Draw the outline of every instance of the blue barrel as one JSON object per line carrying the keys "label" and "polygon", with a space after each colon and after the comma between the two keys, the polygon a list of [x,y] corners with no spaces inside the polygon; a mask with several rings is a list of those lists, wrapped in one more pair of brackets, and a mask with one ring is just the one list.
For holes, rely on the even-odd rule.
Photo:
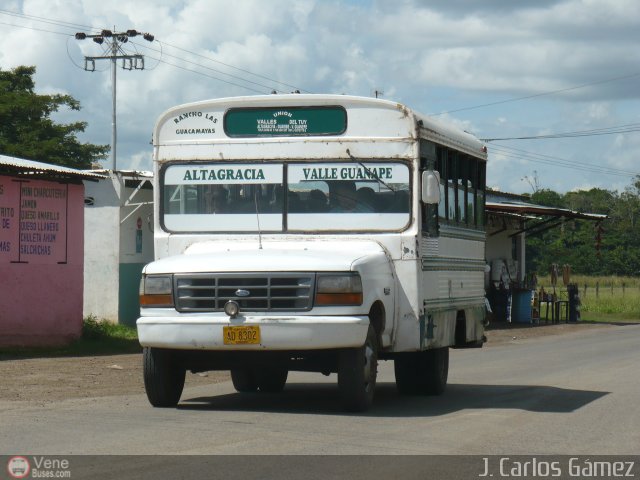
{"label": "blue barrel", "polygon": [[532,293],[531,290],[514,290],[512,293],[512,322],[519,323],[532,323],[531,306]]}

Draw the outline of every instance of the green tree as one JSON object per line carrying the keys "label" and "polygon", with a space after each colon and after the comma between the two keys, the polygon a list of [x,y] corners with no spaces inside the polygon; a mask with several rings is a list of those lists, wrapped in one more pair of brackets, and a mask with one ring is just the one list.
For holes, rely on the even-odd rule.
{"label": "green tree", "polygon": [[580,220],[568,220],[556,227],[539,234],[527,236],[527,270],[542,275],[547,273],[551,263],[570,264],[574,273],[590,275],[640,275],[640,188],[640,177],[636,177],[626,189],[621,193],[596,188],[586,191],[571,192],[559,194],[550,190],[539,190],[531,196],[532,202],[544,205],[565,208],[581,212],[606,214],[608,218],[600,223],[604,229],[600,249],[596,250],[596,222]]}
{"label": "green tree", "polygon": [[33,78],[35,67],[20,66],[8,71],[0,70],[0,154],[80,169],[86,169],[91,167],[92,162],[105,158],[110,149],[109,145],[97,145],[79,142],[76,135],[86,129],[87,122],[75,122],[68,124],[58,124],[51,119],[51,114],[64,107],[74,110],[80,110],[80,103],[69,95],[41,95],[34,92],[35,84]]}
{"label": "green tree", "polygon": [[531,199],[533,203],[540,205],[552,207],[561,207],[563,203],[562,196],[554,191],[547,189],[539,189],[531,195]]}
{"label": "green tree", "polygon": [[562,202],[565,207],[578,212],[594,213],[598,213],[610,215],[612,207],[617,202],[617,193],[606,190],[597,188],[593,188],[587,191],[568,192],[564,196]]}

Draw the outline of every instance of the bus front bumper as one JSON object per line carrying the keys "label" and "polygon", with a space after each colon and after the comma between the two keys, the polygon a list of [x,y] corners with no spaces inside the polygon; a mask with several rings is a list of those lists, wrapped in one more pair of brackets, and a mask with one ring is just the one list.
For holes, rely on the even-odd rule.
{"label": "bus front bumper", "polygon": [[[308,350],[358,347],[364,345],[369,324],[369,316],[247,316],[231,319],[226,316],[221,317],[199,316],[194,317],[160,316],[145,316],[137,319],[137,326],[139,342],[144,347],[192,350],[242,351],[247,350]],[[247,344],[233,344],[225,343],[224,327],[258,327],[259,335],[259,343]]]}

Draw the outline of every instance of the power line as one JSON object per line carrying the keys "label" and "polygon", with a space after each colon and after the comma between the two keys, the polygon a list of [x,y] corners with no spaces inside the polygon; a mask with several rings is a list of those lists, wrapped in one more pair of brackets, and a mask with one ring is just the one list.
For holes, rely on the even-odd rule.
{"label": "power line", "polygon": [[[162,50],[155,49],[149,46],[132,42],[135,46],[141,46],[153,51],[160,53],[161,57],[164,56],[175,58],[189,64],[197,66],[229,77],[254,85],[262,87],[270,91],[273,90],[280,92],[271,86],[248,80],[238,76],[217,70],[213,68],[167,53]],[[264,93],[263,91],[259,91],[246,86],[237,84],[214,76],[210,76],[208,77],[227,83],[254,91],[260,93]],[[180,68],[176,65],[151,56],[148,57],[160,61],[163,63]],[[198,73],[194,70],[184,68],[184,70]]]}
{"label": "power line", "polygon": [[531,152],[515,148],[502,145],[496,145],[491,150],[502,154],[507,157],[527,161],[533,161],[549,165],[571,168],[575,170],[590,171],[588,172],[629,176],[630,175],[635,175],[635,173],[597,165],[567,160],[559,157]]}
{"label": "power line", "polygon": [[640,131],[640,123],[633,123],[624,125],[612,127],[608,127],[596,129],[578,131],[559,133],[530,136],[513,137],[491,138],[484,138],[479,140],[485,142],[512,140],[553,139],[562,138],[569,138],[595,136],[607,135],[636,132]]}
{"label": "power line", "polygon": [[42,29],[29,26],[25,26],[7,23],[5,22],[0,22],[0,24],[18,28],[28,29],[31,30],[38,31],[55,34],[59,35],[70,36],[70,34],[61,32],[58,32],[50,30]]}
{"label": "power line", "polygon": [[[184,52],[211,62],[217,63],[229,68],[266,80],[273,83],[291,88],[298,91],[309,92],[293,85],[228,64],[183,48],[165,42],[157,41],[161,44]],[[281,93],[285,92],[280,88],[276,88],[271,85],[266,85],[209,67],[200,63],[187,60],[181,58],[156,49],[149,48],[163,55],[166,55],[194,65],[240,81],[265,88],[268,92],[275,91]],[[20,18],[27,19],[59,26],[65,28],[81,28],[98,32],[101,30],[94,27],[57,20],[52,20],[44,17],[15,13],[0,9],[0,14],[8,15]],[[257,93],[264,94],[265,92],[217,77],[209,75],[203,75],[215,80],[252,91]],[[29,26],[14,25],[8,24],[13,26],[63,35],[68,35],[61,32],[54,32]],[[194,73],[200,73],[195,70],[180,67],[173,63],[162,61],[162,63]]]}
{"label": "power line", "polygon": [[263,79],[268,80],[275,83],[307,93],[312,93],[308,91],[287,83],[262,75],[254,73],[248,70],[243,69],[214,59],[182,48],[165,42],[162,43],[168,46],[207,60],[213,62],[218,63],[225,66]]}
{"label": "power line", "polygon": [[578,162],[569,160],[554,156],[531,152],[517,148],[499,144],[493,144],[490,152],[496,152],[508,158],[543,164],[557,167],[568,168],[575,170],[606,175],[628,177],[640,176],[640,172],[633,172],[616,168],[591,164],[583,162]]}
{"label": "power line", "polygon": [[148,55],[148,57],[157,61],[161,63],[181,69],[185,71],[191,72],[202,76],[220,81],[231,85],[236,86],[250,90],[260,94],[264,94],[264,91],[257,90],[246,86],[227,81],[208,74],[191,69],[175,64],[166,61],[159,58],[156,58],[152,56]]}
{"label": "power line", "polygon": [[525,96],[502,100],[474,106],[466,107],[435,113],[428,114],[431,116],[435,116],[464,111],[482,108],[490,106],[525,100],[545,96],[571,91],[597,85],[633,78],[640,76],[640,72],[602,80],[557,90],[544,92]]}
{"label": "power line", "polygon": [[90,26],[68,22],[61,20],[52,20],[45,17],[41,17],[33,15],[24,14],[0,9],[0,14],[3,14],[20,18],[29,19],[58,26],[61,26],[66,28],[70,28],[75,30],[79,28],[84,29],[94,30],[98,31],[99,29]]}

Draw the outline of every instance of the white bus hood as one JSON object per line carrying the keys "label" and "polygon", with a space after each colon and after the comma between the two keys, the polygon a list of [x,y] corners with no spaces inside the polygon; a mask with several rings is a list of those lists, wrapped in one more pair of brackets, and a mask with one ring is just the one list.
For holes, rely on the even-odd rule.
{"label": "white bus hood", "polygon": [[184,254],[168,257],[151,263],[145,267],[145,274],[178,273],[232,272],[341,271],[354,271],[358,265],[385,262],[387,257],[382,246],[374,241],[360,241],[336,240],[335,241],[263,242],[261,250],[256,242],[250,244],[208,241],[196,243],[187,248]]}

